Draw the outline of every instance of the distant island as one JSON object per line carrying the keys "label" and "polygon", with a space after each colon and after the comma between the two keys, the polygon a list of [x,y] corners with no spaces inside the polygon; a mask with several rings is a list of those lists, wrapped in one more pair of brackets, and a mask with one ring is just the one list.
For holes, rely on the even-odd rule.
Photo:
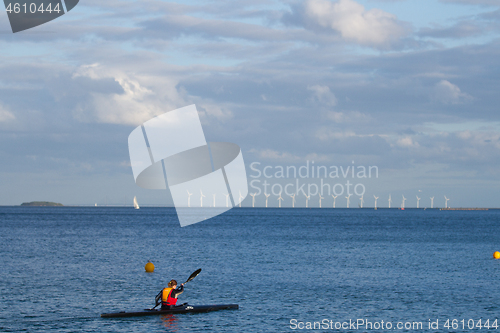
{"label": "distant island", "polygon": [[31,202],[26,202],[21,204],[21,206],[64,206],[60,203],[49,202],[43,201],[35,201]]}

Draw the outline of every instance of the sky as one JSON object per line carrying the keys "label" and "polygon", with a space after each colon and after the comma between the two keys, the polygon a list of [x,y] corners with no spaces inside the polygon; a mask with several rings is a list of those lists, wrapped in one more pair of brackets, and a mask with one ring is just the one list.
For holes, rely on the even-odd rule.
{"label": "sky", "polygon": [[[297,177],[282,178],[276,172],[308,165],[325,166],[328,170],[376,166],[377,176],[327,178],[325,182],[362,184],[365,206],[373,206],[376,194],[379,207],[387,206],[389,194],[395,207],[406,197],[406,207],[415,207],[420,196],[420,207],[430,207],[430,197],[434,197],[434,207],[443,207],[447,195],[450,207],[499,207],[500,169],[500,2],[496,0],[319,0],[292,1],[264,0],[178,1],[82,0],[72,11],[55,20],[35,28],[12,34],[6,12],[0,14],[0,205],[16,205],[30,201],[54,201],[69,205],[131,205],[135,195],[141,205],[172,205],[168,191],[142,189],[134,183],[126,141],[131,131],[154,116],[195,103],[208,141],[234,142],[241,147],[249,178],[251,194],[263,190],[255,199],[257,207],[265,205],[262,169],[269,165],[270,184],[296,183]],[[298,180],[310,184],[320,184],[321,176]],[[297,195],[295,207],[305,207],[305,195]],[[336,199],[337,207],[346,207],[345,192]],[[323,207],[332,206],[332,195],[324,195]],[[309,199],[309,207],[319,206],[319,196]],[[284,194],[283,206],[290,207],[293,199]],[[351,207],[359,206],[359,195],[350,198]],[[277,195],[269,197],[269,206],[278,206]],[[242,205],[253,205],[249,195]]]}

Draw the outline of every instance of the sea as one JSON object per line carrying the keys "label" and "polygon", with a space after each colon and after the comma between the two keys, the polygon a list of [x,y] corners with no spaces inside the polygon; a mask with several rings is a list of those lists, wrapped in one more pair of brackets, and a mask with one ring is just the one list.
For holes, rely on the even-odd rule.
{"label": "sea", "polygon": [[[493,253],[500,250],[500,210],[450,211],[434,209],[379,209],[235,208],[215,218],[181,228],[173,208],[146,207],[136,210],[131,207],[7,207],[0,207],[0,332],[337,332],[500,332],[500,260],[493,259]],[[239,304],[239,309],[207,313],[127,318],[100,318],[101,313],[142,310],[154,306],[155,295],[173,278],[182,283],[199,267],[202,272],[186,285],[178,302],[194,305],[217,304]],[[155,266],[154,273],[146,273],[144,268],[149,259]]]}

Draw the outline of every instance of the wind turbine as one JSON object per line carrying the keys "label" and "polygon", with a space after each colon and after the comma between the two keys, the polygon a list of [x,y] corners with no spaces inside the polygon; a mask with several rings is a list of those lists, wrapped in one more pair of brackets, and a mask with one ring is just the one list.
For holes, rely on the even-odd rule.
{"label": "wind turbine", "polygon": [[389,195],[388,204],[389,205],[388,208],[391,208],[391,201],[392,203],[391,195]]}
{"label": "wind turbine", "polygon": [[205,197],[205,195],[203,195],[201,188],[200,191],[200,195],[201,193],[200,200],[200,207],[203,207],[203,197]]}
{"label": "wind turbine", "polygon": [[281,195],[281,191],[278,199],[279,203],[279,208],[281,208],[281,201],[284,200]]}
{"label": "wind turbine", "polygon": [[375,202],[374,207],[375,210],[377,210],[377,199],[380,198],[374,195]]}
{"label": "wind turbine", "polygon": [[190,207],[190,198],[192,194],[193,193],[190,193],[187,189],[188,197],[188,207]]}
{"label": "wind turbine", "polygon": [[242,199],[243,199],[245,198],[241,195],[241,191],[239,191],[239,206],[241,209],[241,205]]}
{"label": "wind turbine", "polygon": [[320,195],[322,194],[318,194],[319,196],[319,208],[321,208],[321,200],[325,198]]}
{"label": "wind turbine", "polygon": [[296,194],[294,193],[295,194],[289,196],[292,198],[292,206],[294,209],[295,198]]}
{"label": "wind turbine", "polygon": [[336,200],[337,196],[332,195],[333,199],[334,199],[333,204],[333,208],[337,208],[335,207],[336,205]]}
{"label": "wind turbine", "polygon": [[419,207],[419,202],[421,198],[420,198],[417,196],[416,195],[417,201],[417,210]]}
{"label": "wind turbine", "polygon": [[266,208],[268,208],[268,199],[270,195],[271,194],[265,194],[266,198]]}
{"label": "wind turbine", "polygon": [[431,208],[433,208],[433,203],[434,197],[430,197],[431,201]]}
{"label": "wind turbine", "polygon": [[254,209],[255,205],[254,207],[256,193],[252,193],[254,194],[249,194],[251,195],[253,199],[252,200],[252,206]]}
{"label": "wind turbine", "polygon": [[350,195],[346,196],[347,202],[347,208],[349,208],[350,200],[350,196],[352,196],[352,194],[348,194]]}
{"label": "wind turbine", "polygon": [[214,208],[216,204],[215,203],[215,198],[216,194],[214,192],[213,197],[213,206]]}
{"label": "wind turbine", "polygon": [[304,194],[306,198],[306,208],[308,208],[308,200],[310,199],[310,195],[308,196]]}
{"label": "wind turbine", "polygon": [[405,199],[404,195],[402,195],[402,200],[401,209],[404,210],[405,206],[406,197]]}
{"label": "wind turbine", "polygon": [[448,202],[450,199],[445,196],[444,197],[446,201],[445,202],[445,208],[448,208]]}
{"label": "wind turbine", "polygon": [[226,197],[226,207],[230,207],[228,206],[229,202],[229,194],[224,194]]}
{"label": "wind turbine", "polygon": [[363,208],[364,198],[364,193],[360,198],[360,208]]}

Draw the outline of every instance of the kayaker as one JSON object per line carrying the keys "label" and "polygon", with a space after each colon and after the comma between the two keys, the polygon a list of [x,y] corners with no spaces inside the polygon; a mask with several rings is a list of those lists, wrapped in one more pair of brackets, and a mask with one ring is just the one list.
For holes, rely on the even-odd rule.
{"label": "kayaker", "polygon": [[178,296],[183,293],[184,289],[184,283],[177,288],[177,280],[172,280],[168,283],[168,287],[163,289],[155,298],[157,305],[161,298],[161,310],[171,309],[176,307],[177,299]]}

